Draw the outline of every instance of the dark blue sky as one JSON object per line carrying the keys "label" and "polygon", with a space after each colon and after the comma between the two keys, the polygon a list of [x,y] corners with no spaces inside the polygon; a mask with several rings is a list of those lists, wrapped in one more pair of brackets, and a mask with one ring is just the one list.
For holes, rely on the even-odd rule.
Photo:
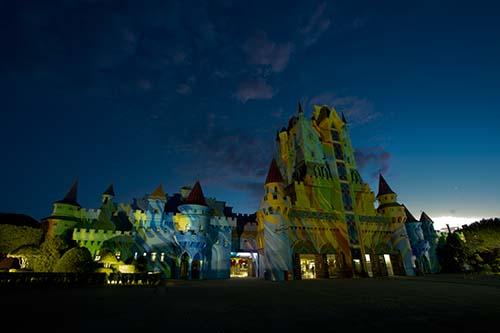
{"label": "dark blue sky", "polygon": [[161,182],[169,193],[200,178],[206,194],[224,200],[241,212],[253,212],[258,206],[266,171],[273,149],[276,130],[285,125],[301,99],[309,112],[312,102],[332,104],[345,112],[351,125],[351,136],[358,153],[362,176],[376,189],[375,174],[380,168],[399,197],[417,216],[422,209],[432,216],[483,217],[500,216],[500,130],[500,8],[495,2],[423,1],[298,1],[150,1],[60,1],[14,1],[0,1],[0,111],[0,147],[3,153],[0,165],[0,211],[24,212],[38,218],[49,215],[53,201],[61,198],[74,179],[79,179],[79,202],[84,206],[97,207],[101,192],[112,182],[121,202],[150,192]]}

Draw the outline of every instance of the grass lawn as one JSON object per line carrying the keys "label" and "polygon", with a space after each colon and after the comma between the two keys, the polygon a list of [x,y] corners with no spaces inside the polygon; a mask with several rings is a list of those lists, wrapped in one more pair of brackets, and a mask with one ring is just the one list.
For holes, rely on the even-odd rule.
{"label": "grass lawn", "polygon": [[449,331],[487,331],[489,326],[497,326],[500,321],[500,277],[465,279],[461,276],[437,276],[385,279],[380,278],[292,281],[280,283],[251,279],[216,281],[169,281],[158,287],[94,287],[72,288],[1,288],[1,317],[21,331],[38,331],[93,332],[97,331],[122,332],[191,332],[265,332],[300,331],[312,333],[312,330],[330,332],[342,330],[398,332],[437,329]]}

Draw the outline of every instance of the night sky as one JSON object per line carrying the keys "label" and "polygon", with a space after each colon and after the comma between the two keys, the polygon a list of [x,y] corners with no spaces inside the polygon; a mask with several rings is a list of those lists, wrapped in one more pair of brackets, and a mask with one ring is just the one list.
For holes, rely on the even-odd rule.
{"label": "night sky", "polygon": [[263,183],[273,151],[276,131],[286,124],[301,100],[309,116],[312,103],[327,103],[346,113],[362,176],[377,191],[377,174],[380,169],[399,197],[418,218],[422,209],[435,219],[444,216],[473,218],[500,216],[500,6],[493,1],[296,1],[116,1],[108,0],[24,1],[0,1],[0,151],[0,211],[26,213],[38,219],[50,215],[52,202],[62,198],[73,181],[79,179],[79,202],[84,207],[98,207],[101,193],[113,182],[120,203],[145,195],[162,183],[169,194],[200,179],[206,195],[225,201],[238,212],[255,212],[263,192]]}

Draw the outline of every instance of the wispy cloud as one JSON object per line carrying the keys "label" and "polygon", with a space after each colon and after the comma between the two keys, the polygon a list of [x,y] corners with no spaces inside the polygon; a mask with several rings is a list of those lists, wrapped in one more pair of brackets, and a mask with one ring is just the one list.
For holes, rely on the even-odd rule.
{"label": "wispy cloud", "polygon": [[294,49],[293,43],[289,42],[279,44],[270,40],[265,32],[259,31],[256,35],[245,42],[243,49],[250,64],[270,66],[273,72],[279,72],[283,71],[289,62],[290,56]]}
{"label": "wispy cloud", "polygon": [[331,22],[330,18],[326,17],[326,12],[327,6],[325,2],[318,4],[313,14],[306,25],[299,30],[304,39],[304,45],[307,47],[312,45],[316,43],[325,31],[327,31],[330,26]]}
{"label": "wispy cloud", "polygon": [[248,100],[262,100],[271,99],[276,93],[272,86],[271,86],[263,79],[257,79],[241,82],[235,94],[236,98],[245,104]]}
{"label": "wispy cloud", "polygon": [[190,85],[183,83],[178,85],[177,84],[176,92],[182,95],[188,95],[192,93],[192,89]]}
{"label": "wispy cloud", "polygon": [[375,111],[371,102],[364,98],[360,98],[355,96],[339,96],[333,93],[325,93],[320,95],[315,96],[310,99],[310,104],[324,104],[332,106],[338,111],[344,113],[350,123],[358,124],[362,124],[370,122],[379,117],[379,113]]}
{"label": "wispy cloud", "polygon": [[390,168],[390,164],[391,154],[384,149],[385,148],[378,146],[373,147],[359,148],[355,150],[355,157],[357,164],[358,168],[362,171],[369,172],[372,179],[376,179],[379,173],[386,174]]}

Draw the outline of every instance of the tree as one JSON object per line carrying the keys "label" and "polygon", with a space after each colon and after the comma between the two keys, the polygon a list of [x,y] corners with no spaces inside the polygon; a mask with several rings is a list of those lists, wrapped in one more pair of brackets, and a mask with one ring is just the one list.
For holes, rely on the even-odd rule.
{"label": "tree", "polygon": [[464,271],[469,256],[469,252],[464,243],[461,239],[457,232],[449,233],[444,244],[442,240],[438,243],[437,252],[438,258],[444,272],[456,273]]}
{"label": "tree", "polygon": [[47,239],[40,245],[40,255],[34,260],[33,264],[33,268],[35,272],[52,272],[55,265],[61,256],[69,247],[67,243],[58,237],[52,237]]}
{"label": "tree", "polygon": [[30,245],[34,245],[38,246],[40,243],[42,235],[41,229],[34,228],[27,226],[19,226],[7,224],[0,224],[0,253],[8,254],[23,246]]}
{"label": "tree", "polygon": [[81,247],[74,247],[66,252],[57,262],[54,268],[55,272],[85,273],[92,272],[94,268],[94,263],[91,255],[88,249]]}

